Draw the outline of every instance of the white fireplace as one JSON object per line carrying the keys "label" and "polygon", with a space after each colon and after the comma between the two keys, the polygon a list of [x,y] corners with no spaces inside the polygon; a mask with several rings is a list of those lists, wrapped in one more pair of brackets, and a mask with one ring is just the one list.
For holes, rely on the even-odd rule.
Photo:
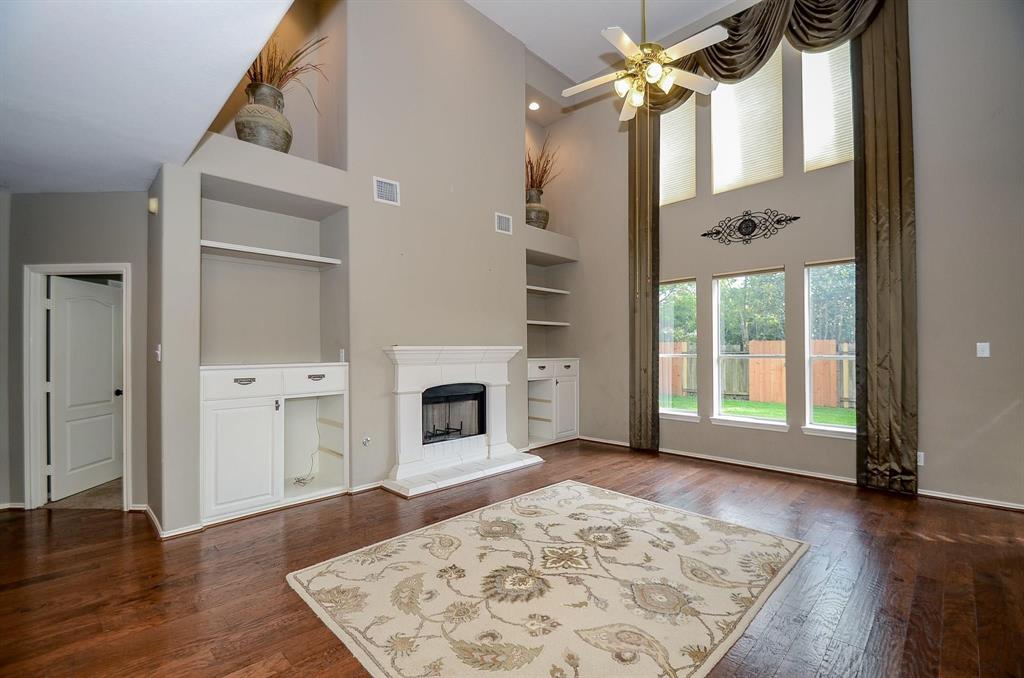
{"label": "white fireplace", "polygon": [[508,441],[507,419],[508,362],[523,349],[519,346],[392,346],[383,349],[395,365],[395,427],[396,463],[383,486],[401,495],[408,497],[542,462],[541,457],[517,451]]}

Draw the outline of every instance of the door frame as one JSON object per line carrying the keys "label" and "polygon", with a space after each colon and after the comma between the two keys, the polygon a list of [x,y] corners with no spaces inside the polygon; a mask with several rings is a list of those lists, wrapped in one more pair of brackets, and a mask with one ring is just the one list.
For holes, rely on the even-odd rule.
{"label": "door frame", "polygon": [[131,358],[132,335],[131,330],[131,263],[83,263],[79,264],[32,264],[23,266],[23,336],[22,357],[23,391],[24,485],[25,510],[41,507],[47,500],[45,467],[47,432],[45,355],[47,338],[45,313],[46,277],[50,275],[77,275],[120,274],[122,281],[122,351],[124,391],[122,425],[123,429],[122,510],[127,511],[131,509],[132,489],[131,463],[133,450],[132,437],[132,418],[134,389],[132,385]]}

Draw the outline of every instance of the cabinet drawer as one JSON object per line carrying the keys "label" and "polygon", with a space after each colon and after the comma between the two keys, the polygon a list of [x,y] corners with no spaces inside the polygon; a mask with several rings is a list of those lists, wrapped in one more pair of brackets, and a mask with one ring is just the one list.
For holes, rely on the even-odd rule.
{"label": "cabinet drawer", "polygon": [[528,379],[534,379],[553,378],[555,375],[555,362],[544,360],[528,360]]}
{"label": "cabinet drawer", "polygon": [[314,366],[290,368],[283,369],[284,389],[284,395],[295,395],[343,391],[347,390],[347,366]]}
{"label": "cabinet drawer", "polygon": [[242,369],[204,372],[202,376],[202,391],[204,400],[212,400],[279,395],[281,391],[282,383],[281,371],[276,369]]}
{"label": "cabinet drawer", "polygon": [[574,360],[563,360],[555,362],[555,373],[559,376],[578,376],[578,360],[572,359]]}

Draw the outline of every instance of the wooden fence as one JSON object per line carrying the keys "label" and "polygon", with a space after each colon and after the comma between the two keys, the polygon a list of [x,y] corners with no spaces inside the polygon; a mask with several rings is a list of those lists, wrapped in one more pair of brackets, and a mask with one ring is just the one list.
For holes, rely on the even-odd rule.
{"label": "wooden fence", "polygon": [[[724,363],[722,377],[723,390],[727,397],[760,402],[785,403],[785,370],[784,359],[751,358],[746,360],[729,360]],[[821,407],[855,407],[855,369],[853,360],[816,360],[813,364],[813,405]],[[660,342],[660,378],[661,392],[673,395],[693,395],[697,389],[697,358],[693,356],[668,354],[684,354],[692,351],[687,342]],[[748,351],[753,354],[782,354],[785,349],[785,341],[751,340]],[[831,340],[815,340],[810,347],[814,355],[837,355],[837,348],[848,349],[846,345],[839,347]]]}

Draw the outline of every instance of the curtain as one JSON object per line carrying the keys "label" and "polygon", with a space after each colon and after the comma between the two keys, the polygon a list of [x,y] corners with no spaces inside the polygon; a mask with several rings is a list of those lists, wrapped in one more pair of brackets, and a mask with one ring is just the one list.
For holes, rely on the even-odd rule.
{"label": "curtain", "polygon": [[887,0],[876,18],[854,43],[851,58],[854,74],[856,161],[855,246],[857,270],[857,403],[858,415],[857,454],[858,481],[861,485],[910,493],[917,492],[918,391],[917,386],[916,237],[907,0]]}
{"label": "curtain", "polygon": [[[856,229],[858,410],[857,453],[858,482],[862,485],[909,493],[917,492],[917,376],[916,247],[907,0],[764,0],[721,23],[730,33],[727,39],[680,60],[674,65],[692,71],[699,69],[719,82],[735,83],[753,75],[767,62],[784,36],[801,51],[820,51],[852,39],[852,55],[856,157],[855,224]],[[649,108],[656,113],[666,112],[685,101],[693,92],[675,87],[669,95],[652,88]],[[652,148],[653,164],[658,165],[658,148]]]}
{"label": "curtain", "polygon": [[630,298],[629,312],[630,316],[630,446],[635,449],[658,451],[660,444],[658,387],[659,371],[658,339],[659,240],[659,204],[658,197],[659,177],[660,115],[641,107],[629,127],[629,233],[628,242]]}

